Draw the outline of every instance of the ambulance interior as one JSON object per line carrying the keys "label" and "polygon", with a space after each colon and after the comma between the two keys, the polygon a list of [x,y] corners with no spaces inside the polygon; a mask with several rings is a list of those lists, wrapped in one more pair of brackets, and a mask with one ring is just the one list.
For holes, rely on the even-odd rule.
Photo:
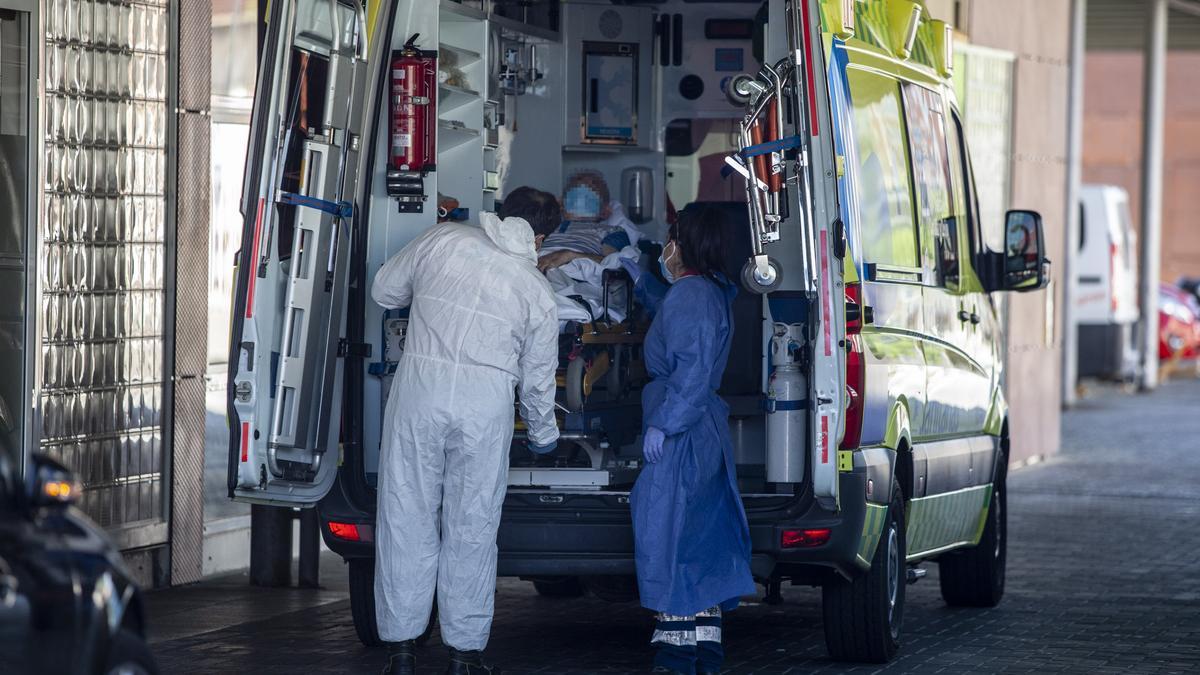
{"label": "ambulance interior", "polygon": [[[458,2],[441,1],[437,11],[397,12],[390,42],[397,51],[416,33],[418,48],[437,51],[437,163],[424,180],[425,207],[422,213],[401,213],[386,189],[387,124],[377,127],[367,265],[368,275],[431,223],[437,194],[457,199],[467,221],[477,223],[479,211],[491,211],[508,191],[526,184],[561,196],[567,178],[581,169],[602,173],[614,198],[648,241],[642,245],[644,269],[658,269],[656,244],[665,241],[669,213],[703,201],[726,213],[732,244],[726,267],[735,279],[751,253],[743,178],[725,169],[725,158],[739,149],[738,129],[747,106],[733,102],[724,90],[733,76],[758,71],[763,55],[768,5],[762,2],[676,2],[619,4],[607,2],[494,3],[490,16]],[[519,421],[513,448],[509,490],[629,490],[640,467],[639,335],[617,336],[572,359],[565,353],[560,385],[559,423],[564,436],[554,457],[535,461],[523,446]],[[765,298],[742,290],[735,304],[735,336],[721,393],[730,405],[739,483],[745,493],[790,494],[794,486],[766,482],[764,394],[769,327]],[[367,339],[384,359],[363,378],[365,409],[362,432],[368,483],[375,483],[382,413],[391,379],[386,373],[402,346],[404,318],[387,314],[368,300],[364,308]],[[603,371],[587,377],[586,396],[562,389],[579,385],[571,365]],[[620,333],[644,331],[644,326],[617,328]]]}
{"label": "ambulance interior", "polygon": [[[385,312],[368,297],[374,273],[406,244],[435,223],[440,196],[456,199],[460,210],[449,217],[474,224],[516,187],[531,186],[561,196],[566,178],[583,169],[598,172],[645,240],[640,244],[641,266],[655,273],[670,217],[690,205],[707,204],[724,213],[729,227],[727,269],[735,283],[754,254],[745,183],[725,160],[739,151],[740,124],[748,107],[726,93],[734,76],[758,73],[765,57],[776,62],[787,53],[783,2],[682,0],[614,3],[603,0],[536,2],[479,1],[380,2],[374,39],[390,44],[389,68],[369,64],[377,105],[364,127],[369,135],[358,149],[370,160],[370,175],[357,176],[358,187],[370,196],[360,205],[350,263],[345,343],[365,345],[346,358],[342,384],[346,391],[342,426],[343,448],[362,448],[360,466],[369,487],[377,482],[383,412],[404,339],[406,312]],[[559,424],[563,436],[554,455],[536,460],[524,446],[519,418],[511,453],[510,494],[558,492],[628,493],[641,467],[640,354],[648,317],[635,310],[623,321],[598,320],[564,327],[559,380]],[[787,480],[768,480],[767,419],[764,404],[775,320],[767,296],[740,290],[734,306],[734,338],[720,394],[729,405],[739,484],[744,494],[760,496],[764,505],[794,496],[804,483],[807,446],[802,405],[784,446]],[[395,129],[393,80],[407,43],[410,52],[436,59],[436,124]],[[339,92],[329,61],[294,45],[290,95],[301,97],[301,109],[329,110],[327,95]],[[318,258],[328,253],[290,240],[308,235],[296,219],[304,209],[279,206],[279,248]],[[409,144],[428,148],[424,169],[399,176],[391,159],[398,134]],[[312,165],[284,141],[283,182],[302,192]],[[296,138],[320,136],[322,119],[296,121]],[[607,276],[610,296],[626,294],[629,286],[619,272]],[[353,16],[341,3],[344,40],[354,39]],[[797,315],[806,318],[808,300],[801,298]]]}

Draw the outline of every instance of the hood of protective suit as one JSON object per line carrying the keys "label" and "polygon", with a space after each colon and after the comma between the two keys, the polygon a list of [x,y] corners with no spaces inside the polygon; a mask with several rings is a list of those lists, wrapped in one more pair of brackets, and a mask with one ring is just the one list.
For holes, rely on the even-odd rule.
{"label": "hood of protective suit", "polygon": [[492,242],[506,252],[518,257],[527,259],[536,264],[537,256],[534,232],[530,224],[523,218],[515,217],[500,219],[495,213],[483,212],[480,217],[480,223],[482,228]]}

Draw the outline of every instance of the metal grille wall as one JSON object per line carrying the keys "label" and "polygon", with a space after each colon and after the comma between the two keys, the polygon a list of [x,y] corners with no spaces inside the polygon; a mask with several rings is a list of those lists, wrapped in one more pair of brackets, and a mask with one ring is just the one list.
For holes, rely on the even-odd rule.
{"label": "metal grille wall", "polygon": [[167,174],[169,22],[167,0],[46,0],[45,7],[45,218],[41,224],[42,448],[75,471],[85,486],[80,505],[92,518],[115,533],[123,546],[143,546],[167,540],[163,423],[165,334],[164,297],[165,234],[168,221],[164,181]]}

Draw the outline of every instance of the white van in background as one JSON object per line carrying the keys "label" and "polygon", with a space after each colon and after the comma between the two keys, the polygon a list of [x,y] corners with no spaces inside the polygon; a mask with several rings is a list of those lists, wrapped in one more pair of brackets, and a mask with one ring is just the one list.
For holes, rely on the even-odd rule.
{"label": "white van in background", "polygon": [[1077,285],[1074,300],[1074,314],[1079,325],[1078,374],[1080,378],[1128,379],[1135,375],[1138,361],[1134,328],[1139,318],[1136,237],[1130,218],[1128,196],[1124,188],[1108,185],[1083,185],[1081,195],[1080,235],[1075,270]]}

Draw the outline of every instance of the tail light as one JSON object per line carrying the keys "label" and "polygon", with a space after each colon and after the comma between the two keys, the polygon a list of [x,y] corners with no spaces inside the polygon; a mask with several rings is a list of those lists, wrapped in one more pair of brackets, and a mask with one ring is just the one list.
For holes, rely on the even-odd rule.
{"label": "tail light", "polygon": [[831,537],[831,529],[827,528],[821,528],[819,529],[789,530],[783,530],[781,536],[781,548],[815,547],[827,544]]}
{"label": "tail light", "polygon": [[359,531],[359,525],[352,523],[331,522],[328,525],[329,530],[332,535],[340,539],[351,541],[361,541],[362,537]]}
{"label": "tail light", "polygon": [[1110,272],[1109,276],[1110,296],[1111,309],[1114,313],[1118,308],[1117,282],[1115,274],[1115,270],[1117,266],[1117,247],[1115,243],[1110,242],[1109,251],[1110,249]]}
{"label": "tail light", "polygon": [[867,311],[861,300],[861,284],[846,284],[845,289],[846,321],[846,392],[845,431],[839,447],[844,450],[856,449],[860,443],[863,417],[863,403],[861,399],[865,392],[865,364],[861,332]]}

